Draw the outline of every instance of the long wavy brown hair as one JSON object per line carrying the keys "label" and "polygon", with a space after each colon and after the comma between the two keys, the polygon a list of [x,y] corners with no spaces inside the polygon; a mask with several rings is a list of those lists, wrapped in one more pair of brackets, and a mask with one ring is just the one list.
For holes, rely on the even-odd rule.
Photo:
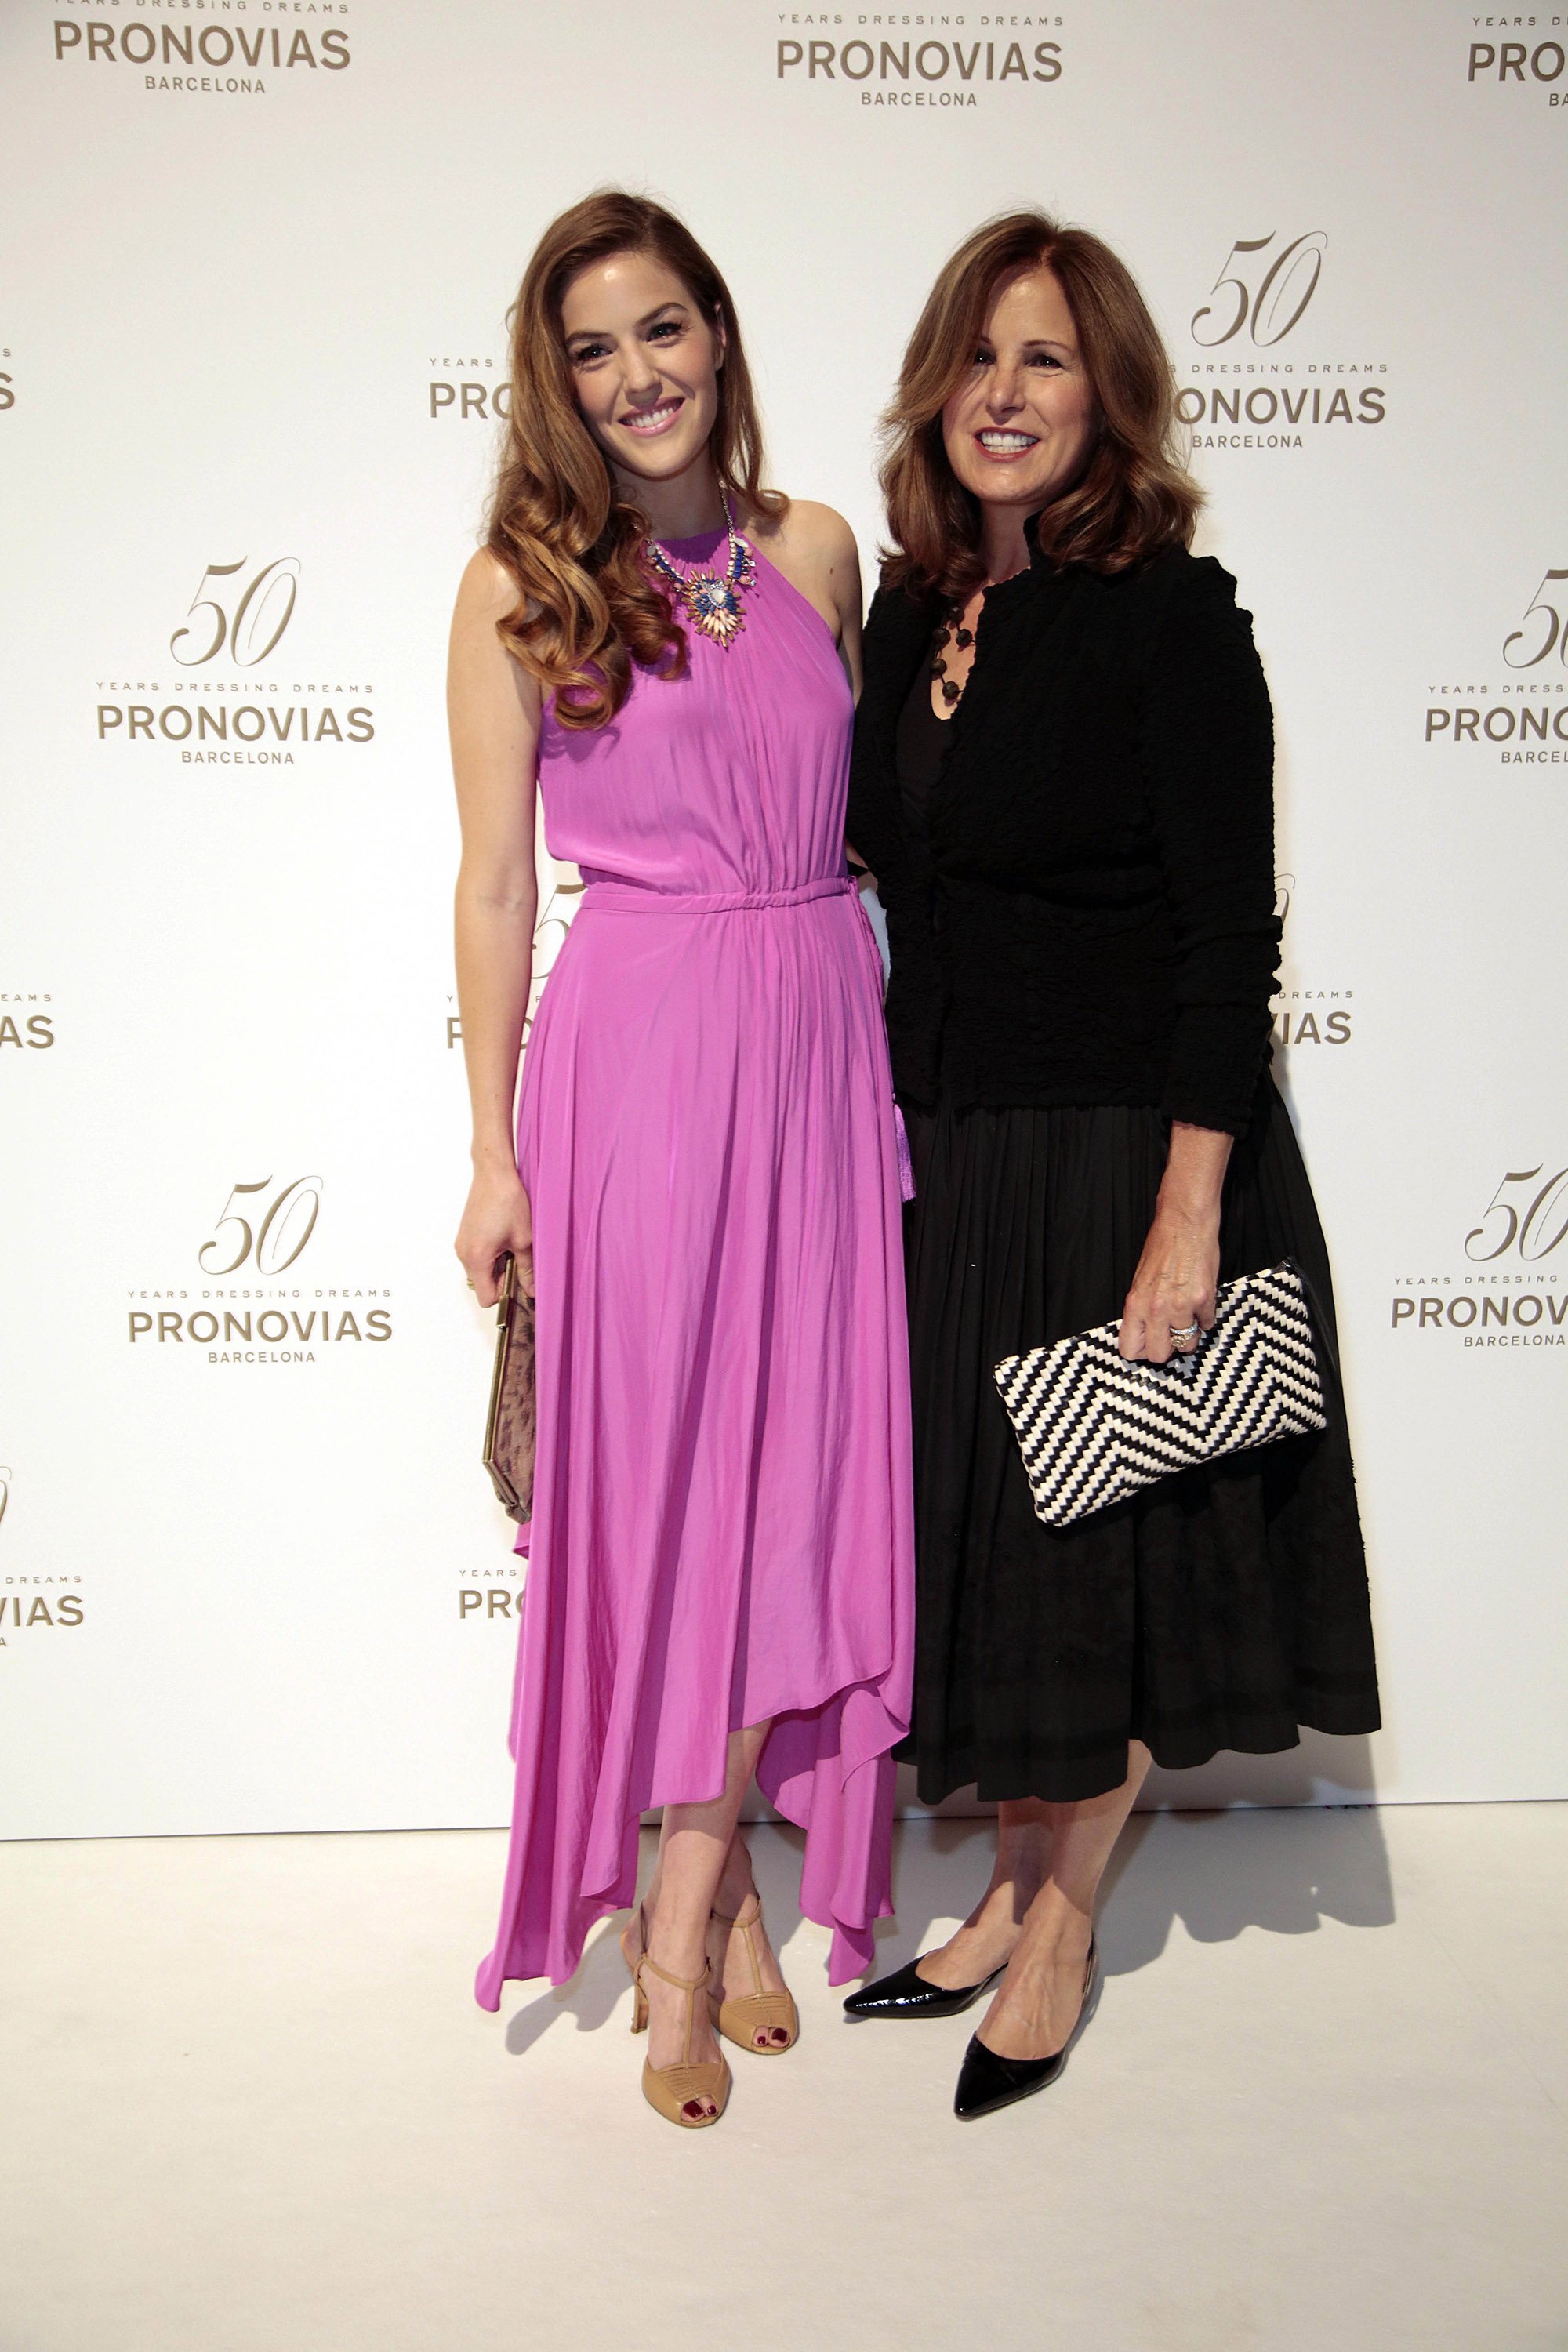
{"label": "long wavy brown hair", "polygon": [[649,524],[621,491],[576,405],[563,331],[562,305],[566,288],[580,271],[624,252],[652,255],[678,277],[710,329],[726,335],[710,451],[720,481],[742,513],[777,515],[788,502],[762,486],[763,446],[757,405],[732,301],[718,268],[684,224],[657,203],[619,190],[598,191],[561,215],[544,232],[523,277],[510,318],[510,413],[489,510],[486,545],[518,584],[518,604],[498,626],[509,649],[556,699],[556,718],[564,728],[593,729],[606,723],[626,699],[634,662],[673,678],[686,668],[687,642],[667,593],[648,572],[641,552]]}
{"label": "long wavy brown hair", "polygon": [[1038,544],[1052,561],[1113,573],[1129,568],[1165,545],[1189,544],[1202,497],[1178,454],[1172,363],[1130,270],[1101,239],[1080,228],[1061,226],[1042,211],[1026,209],[986,223],[959,247],[940,274],[907,347],[895,397],[882,418],[884,455],[880,471],[892,547],[883,564],[885,583],[965,599],[986,577],[980,544],[980,503],[953,475],[943,443],[942,412],[972,364],[991,302],[1002,280],[1021,269],[1047,266],[1058,279],[1071,311],[1096,403],[1096,434],[1082,474],[1038,517]]}

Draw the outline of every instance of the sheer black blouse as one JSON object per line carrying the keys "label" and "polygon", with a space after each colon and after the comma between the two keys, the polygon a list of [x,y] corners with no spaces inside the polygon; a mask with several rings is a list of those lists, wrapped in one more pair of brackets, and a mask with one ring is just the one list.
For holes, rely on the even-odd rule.
{"label": "sheer black blouse", "polygon": [[1274,912],[1271,710],[1247,613],[1236,605],[1234,579],[1215,561],[1171,549],[1129,574],[1049,566],[1032,541],[1030,568],[986,593],[972,669],[953,719],[921,730],[925,824],[907,806],[915,675],[928,670],[940,607],[900,591],[879,590],[868,617],[848,804],[847,836],[878,877],[893,961],[887,1009],[896,1087],[917,1105],[1154,1104],[1173,1118],[1241,1134],[1267,1054],[1279,927]]}

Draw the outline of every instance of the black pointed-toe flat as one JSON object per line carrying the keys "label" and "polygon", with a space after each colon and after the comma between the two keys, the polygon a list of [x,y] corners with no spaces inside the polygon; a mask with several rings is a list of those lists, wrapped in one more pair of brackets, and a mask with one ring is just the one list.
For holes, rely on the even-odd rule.
{"label": "black pointed-toe flat", "polygon": [[1008,2059],[991,2051],[976,2034],[972,2035],[962,2064],[954,2098],[954,2113],[962,2120],[971,2120],[996,2111],[1047,2087],[1063,2073],[1070,2052],[1089,2024],[1098,2004],[1102,1979],[1095,1947],[1091,1944],[1087,1968],[1083,1999],[1079,2017],[1068,2040],[1058,2052],[1040,2059]]}
{"label": "black pointed-toe flat", "polygon": [[912,1963],[845,1998],[843,2008],[850,2018],[946,2018],[967,2010],[996,1983],[1005,1969],[999,1968],[976,1985],[958,1988],[942,1988],[917,1975],[917,1962]]}

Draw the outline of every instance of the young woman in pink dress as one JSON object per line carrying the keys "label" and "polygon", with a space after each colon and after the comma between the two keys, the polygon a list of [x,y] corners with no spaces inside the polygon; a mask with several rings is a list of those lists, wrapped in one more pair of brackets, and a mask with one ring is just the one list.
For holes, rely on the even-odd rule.
{"label": "young woman in pink dress", "polygon": [[[844,817],[861,601],[854,539],[837,513],[763,489],[758,422],[732,305],[715,267],[677,219],[647,201],[605,193],[574,207],[544,233],[513,314],[511,416],[485,546],[465,571],[452,627],[449,709],[464,849],[457,896],[458,979],[473,1115],[474,1177],[456,1249],[483,1304],[506,1249],[532,1269],[537,1311],[538,1456],[512,1727],[516,1801],[499,1934],[476,1990],[495,2010],[506,1978],[569,1978],[595,1920],[635,1902],[639,1814],[664,1808],[658,1864],[621,1941],[650,2039],[643,2089],[659,2113],[689,2128],[718,2120],[731,2085],[718,2036],[759,2055],[787,2051],[798,2021],[762,1923],[738,1812],[751,1776],[805,1835],[801,1907],[833,1930],[832,1982],[863,1970],[888,1901],[892,1749],[909,1725],[913,1546],[899,1149],[874,941],[845,869]],[[535,786],[552,855],[580,865],[587,888],[540,1003],[512,1114],[535,915]]]}

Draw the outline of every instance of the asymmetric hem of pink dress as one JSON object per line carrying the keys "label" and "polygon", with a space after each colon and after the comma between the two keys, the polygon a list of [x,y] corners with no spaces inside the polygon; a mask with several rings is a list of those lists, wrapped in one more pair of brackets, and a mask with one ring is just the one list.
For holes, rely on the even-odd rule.
{"label": "asymmetric hem of pink dress", "polygon": [[[693,632],[683,678],[637,675],[626,705],[606,729],[572,733],[547,713],[539,772],[551,852],[582,866],[588,887],[546,987],[529,1045],[519,1115],[519,1164],[533,1209],[539,1415],[537,1467],[512,1712],[513,1819],[498,1940],[477,1975],[477,2000],[495,2010],[507,1978],[570,1978],[595,1922],[634,1899],[640,1813],[720,1794],[731,1730],[770,1719],[758,1780],[770,1802],[805,1832],[800,1907],[833,1932],[828,1977],[837,1985],[870,1964],[874,1921],[889,1914],[892,1749],[909,1727],[912,1643],[912,1503],[899,1145],[881,1012],[880,962],[842,857],[851,699],[828,628],[808,602],[760,557],[743,632],[727,652]],[[707,562],[718,537],[677,544],[687,562]]]}

